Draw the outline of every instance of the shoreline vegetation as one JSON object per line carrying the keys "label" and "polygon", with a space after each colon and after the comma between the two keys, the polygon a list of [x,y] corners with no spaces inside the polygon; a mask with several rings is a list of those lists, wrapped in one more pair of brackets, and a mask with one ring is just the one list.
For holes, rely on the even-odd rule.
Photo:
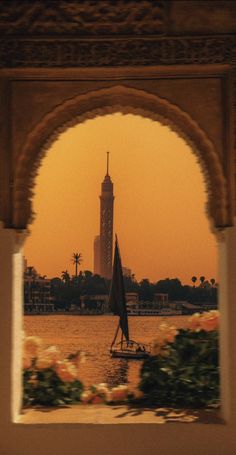
{"label": "shoreline vegetation", "polygon": [[[78,272],[78,275],[70,275],[67,270],[63,271],[60,277],[55,277],[51,279],[38,274],[34,267],[26,267],[24,274],[24,311],[26,315],[35,314],[58,314],[89,315],[110,314],[111,310],[108,303],[108,298],[110,285],[110,281],[103,278],[87,270]],[[127,308],[129,315],[137,315],[137,310],[141,311],[141,315],[159,315],[165,315],[159,311],[164,309],[167,313],[180,314],[191,314],[197,311],[205,311],[217,308],[218,292],[218,285],[214,278],[207,279],[203,276],[191,278],[192,285],[183,285],[178,278],[168,278],[160,280],[154,283],[145,278],[138,282],[134,274],[130,276],[124,276],[124,283],[126,296]],[[167,316],[172,314],[165,314]]]}

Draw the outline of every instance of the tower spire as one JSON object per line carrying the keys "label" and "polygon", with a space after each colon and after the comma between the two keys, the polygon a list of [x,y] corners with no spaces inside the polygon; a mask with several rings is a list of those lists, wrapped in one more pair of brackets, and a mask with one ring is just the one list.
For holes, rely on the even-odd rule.
{"label": "tower spire", "polygon": [[109,175],[109,151],[107,151],[107,175]]}

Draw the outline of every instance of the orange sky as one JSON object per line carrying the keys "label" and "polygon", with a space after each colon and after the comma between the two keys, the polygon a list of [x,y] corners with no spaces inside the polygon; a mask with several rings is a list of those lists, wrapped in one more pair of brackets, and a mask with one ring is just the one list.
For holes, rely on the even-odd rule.
{"label": "orange sky", "polygon": [[89,120],[63,133],[50,149],[40,169],[36,182],[34,202],[35,220],[31,227],[31,234],[26,243],[25,254],[29,265],[33,265],[38,272],[49,277],[60,276],[62,270],[75,271],[71,259],[73,252],[81,252],[83,257],[82,270],[93,270],[93,237],[99,233],[99,197],[101,184],[106,171],[106,151],[110,150],[110,173],[114,186],[114,230],[118,235],[123,265],[132,269],[138,280],[148,277],[152,282],[167,277],[173,278],[178,277],[184,283],[189,283],[192,275],[217,278],[217,258],[215,237],[210,231],[209,222],[205,214],[205,185],[196,158],[184,141],[166,127],[156,122],[135,115],[123,115],[118,113]]}

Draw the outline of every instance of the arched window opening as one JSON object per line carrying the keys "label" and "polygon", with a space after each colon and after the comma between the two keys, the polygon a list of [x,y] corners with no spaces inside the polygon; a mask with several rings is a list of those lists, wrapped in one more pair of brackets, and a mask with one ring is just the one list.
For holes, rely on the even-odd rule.
{"label": "arched window opening", "polygon": [[[93,239],[99,232],[99,202],[100,186],[106,171],[106,150],[110,151],[110,175],[114,184],[115,203],[114,210],[114,229],[119,238],[123,262],[130,275],[126,280],[127,292],[135,294],[138,302],[131,302],[129,309],[131,329],[140,331],[137,336],[146,336],[145,343],[154,340],[159,318],[168,318],[172,326],[176,318],[177,329],[188,327],[188,319],[191,313],[216,307],[217,261],[216,240],[210,229],[210,222],[205,209],[208,196],[204,179],[195,156],[187,144],[169,128],[139,115],[118,113],[100,116],[68,129],[54,142],[43,163],[36,181],[34,202],[35,220],[31,227],[31,234],[26,243],[25,253],[28,263],[26,283],[39,284],[34,291],[35,302],[28,302],[25,307],[35,316],[27,315],[25,321],[26,333],[32,335],[40,335],[44,340],[45,345],[59,344],[64,355],[68,355],[70,351],[81,350],[88,351],[86,368],[81,365],[81,378],[87,387],[95,379],[100,383],[108,382],[111,387],[128,381],[133,387],[137,385],[140,367],[123,362],[117,368],[110,362],[109,343],[114,325],[114,318],[107,307],[101,303],[93,302],[92,295],[94,266],[93,261]],[[50,289],[49,302],[41,306],[42,293],[39,282],[45,284],[45,294]],[[71,259],[74,252],[79,252],[83,260],[76,270]],[[166,304],[159,304],[158,298],[169,293]],[[108,337],[98,350],[99,339],[104,333]],[[140,318],[130,318],[138,308],[142,310]],[[150,314],[152,310],[159,310],[159,316]],[[97,320],[97,332],[94,336],[94,324]],[[49,308],[52,315],[45,315]],[[170,289],[175,284],[178,289]]]}

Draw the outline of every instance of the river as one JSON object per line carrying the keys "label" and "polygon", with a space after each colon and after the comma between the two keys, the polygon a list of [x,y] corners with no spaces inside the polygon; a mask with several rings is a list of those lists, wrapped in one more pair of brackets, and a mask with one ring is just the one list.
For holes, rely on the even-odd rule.
{"label": "river", "polygon": [[[128,383],[132,389],[139,381],[139,372],[142,361],[111,358],[109,351],[111,343],[113,339],[117,325],[117,317],[110,315],[91,316],[67,315],[61,315],[39,316],[24,316],[24,328],[26,335],[35,335],[41,338],[45,347],[52,345],[57,345],[65,356],[78,350],[85,352],[86,356],[86,361],[80,367],[80,378],[86,386],[97,383],[106,382],[109,386],[113,386],[123,383]],[[165,317],[149,316],[129,317],[130,338],[145,343],[150,343],[155,337],[159,324],[164,321],[179,328],[187,326],[188,317],[184,316]]]}

